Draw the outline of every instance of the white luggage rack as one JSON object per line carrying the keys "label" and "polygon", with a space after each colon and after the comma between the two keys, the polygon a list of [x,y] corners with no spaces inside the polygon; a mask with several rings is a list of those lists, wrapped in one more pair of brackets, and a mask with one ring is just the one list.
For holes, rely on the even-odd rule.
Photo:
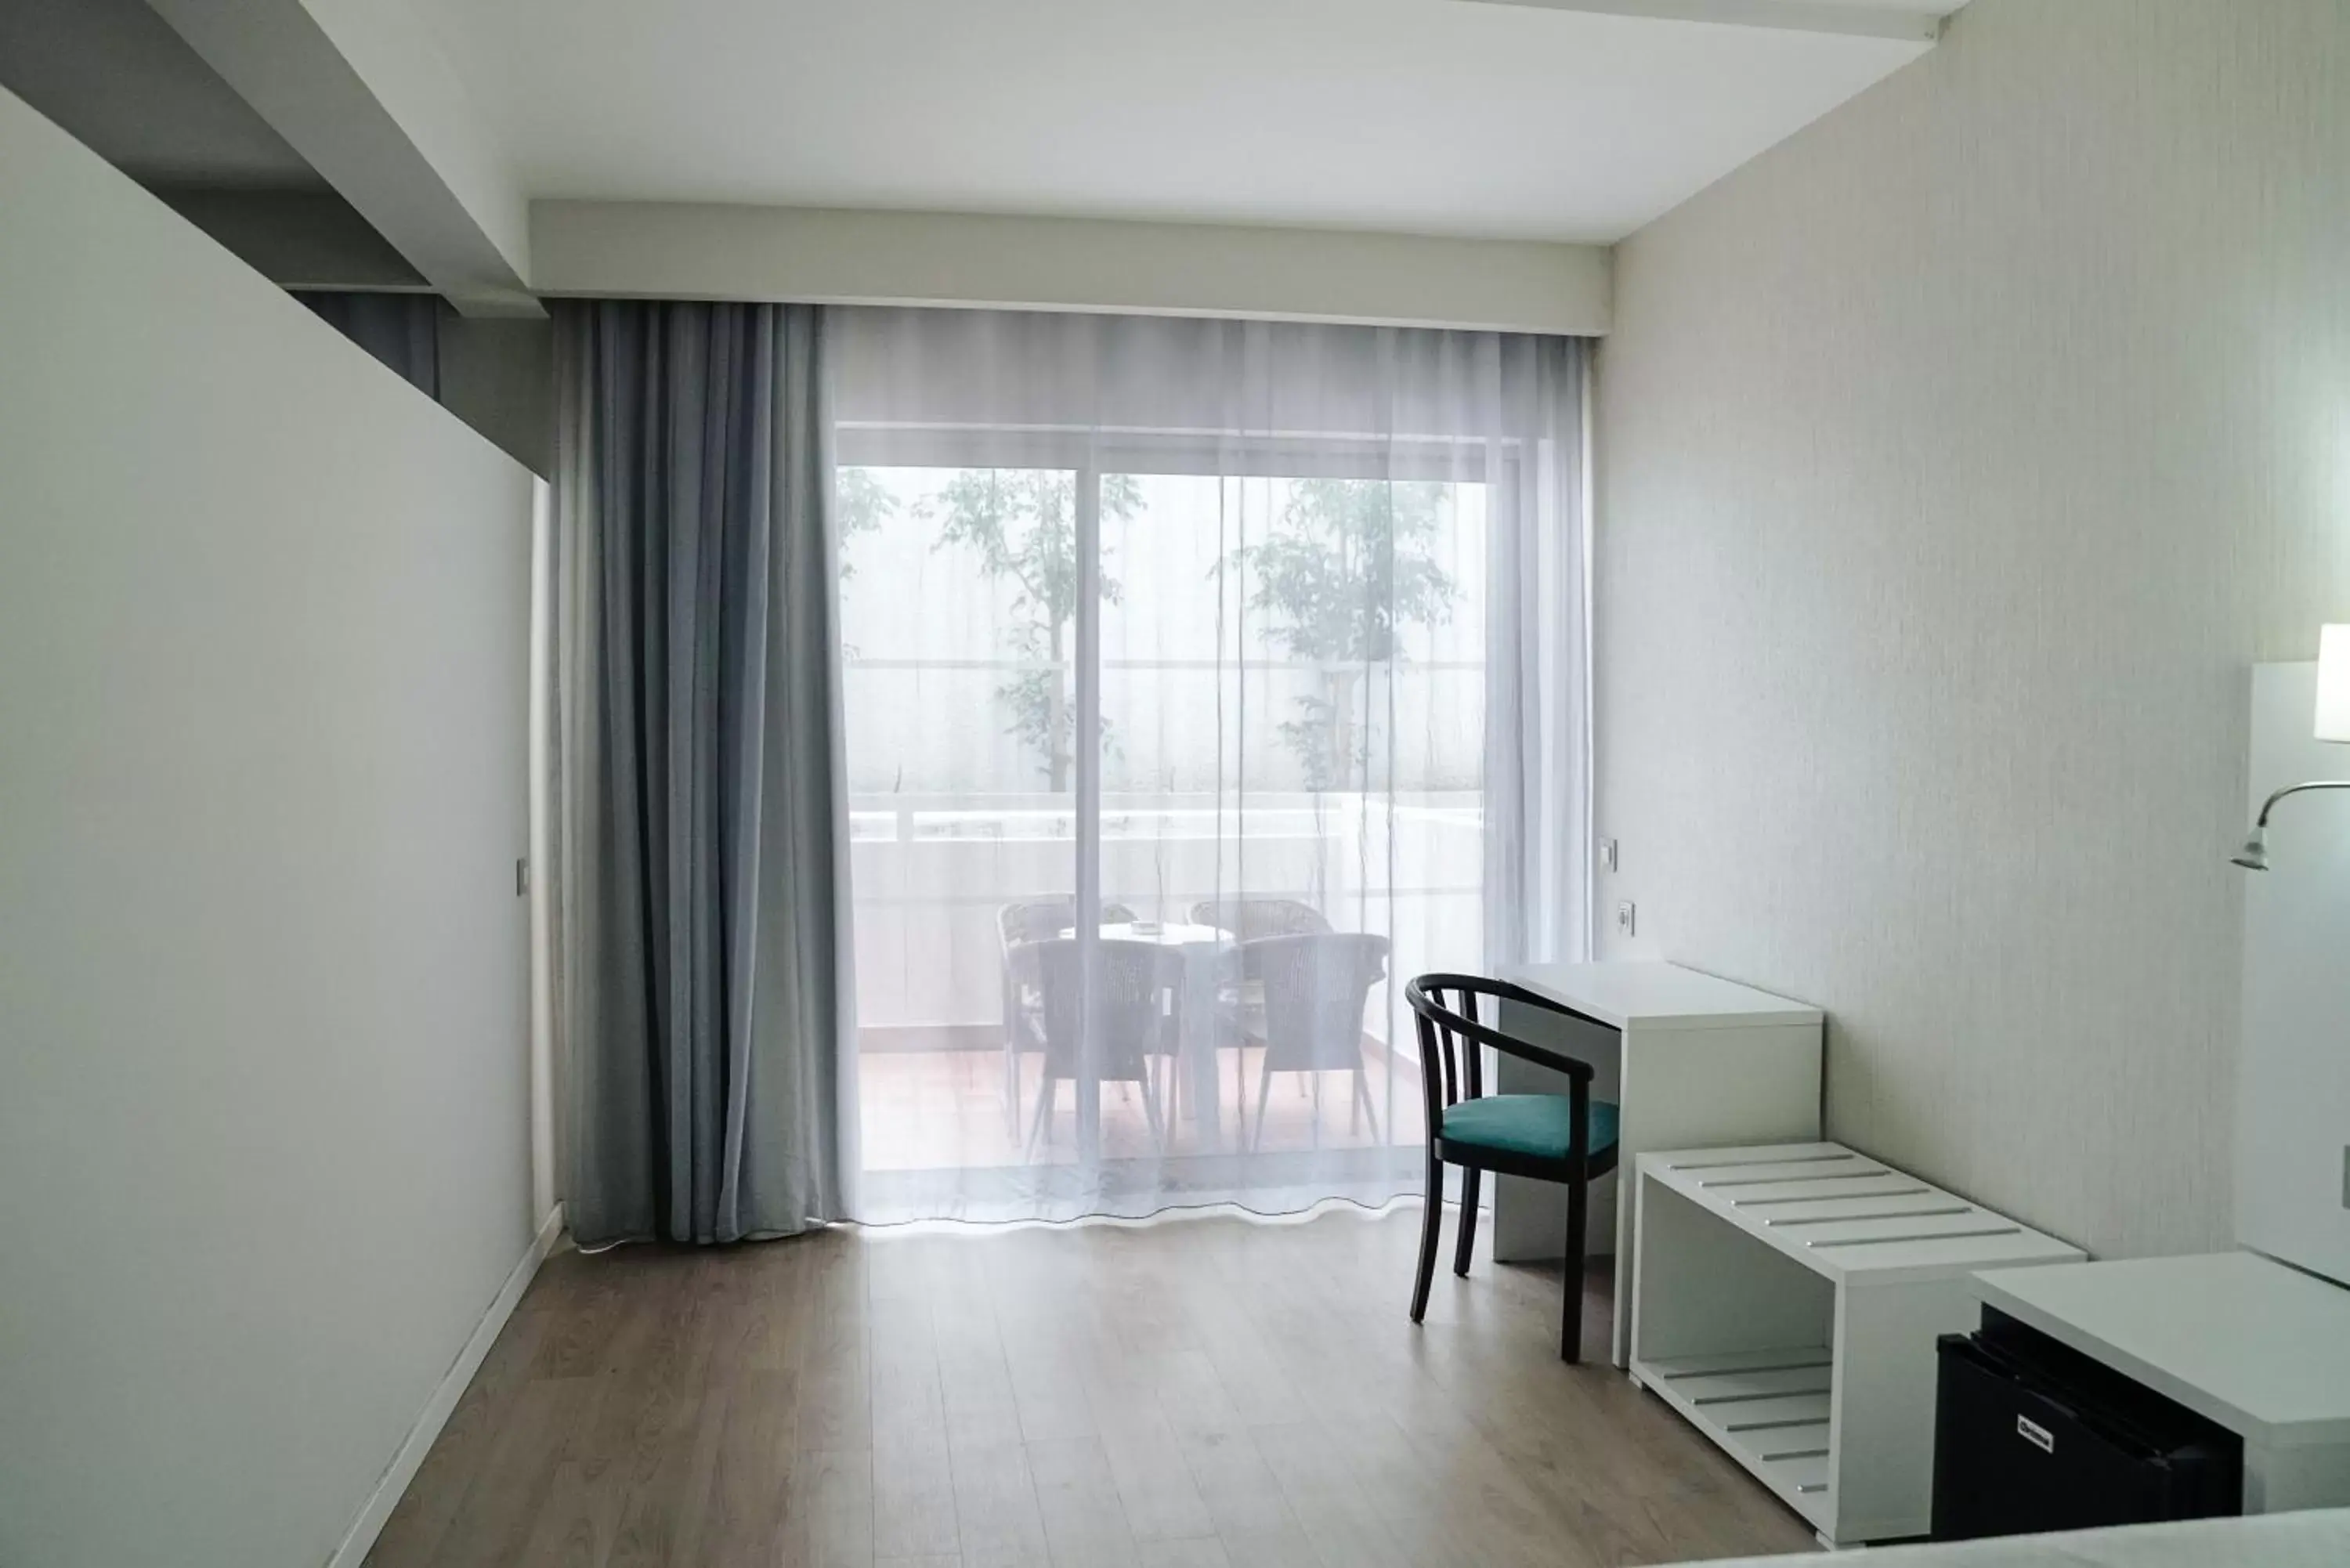
{"label": "white luggage rack", "polygon": [[1837,1144],[1816,1143],[1639,1154],[1629,1370],[1804,1517],[1830,1546],[1926,1534],[1929,1526],[1937,1335],[1976,1328],[1980,1307],[1968,1279],[1978,1269],[2081,1260],[2081,1251]]}

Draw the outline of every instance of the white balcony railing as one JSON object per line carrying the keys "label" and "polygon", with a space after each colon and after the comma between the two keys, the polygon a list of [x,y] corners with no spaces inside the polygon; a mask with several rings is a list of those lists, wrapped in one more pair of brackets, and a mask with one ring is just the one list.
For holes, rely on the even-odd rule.
{"label": "white balcony railing", "polygon": [[[1108,798],[1101,815],[1102,897],[1148,919],[1185,919],[1195,902],[1243,893],[1296,898],[1317,906],[1336,929],[1374,931],[1391,940],[1389,997],[1375,998],[1366,1027],[1390,1040],[1402,978],[1431,969],[1475,967],[1482,955],[1482,804],[1471,792],[1448,792],[1398,797],[1283,794],[1218,802],[1191,795]],[[867,1029],[983,1030],[1002,1018],[996,911],[1004,902],[1071,893],[1075,885],[1077,815],[1068,796],[998,794],[983,796],[853,796],[850,808],[859,1023]]]}

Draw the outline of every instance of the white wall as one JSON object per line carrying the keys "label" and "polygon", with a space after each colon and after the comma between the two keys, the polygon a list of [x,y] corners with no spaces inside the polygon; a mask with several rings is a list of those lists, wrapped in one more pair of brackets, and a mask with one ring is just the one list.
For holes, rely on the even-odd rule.
{"label": "white wall", "polygon": [[[2345,1050],[2345,1019],[2350,1019],[2350,969],[2341,960],[2350,946],[2350,794],[2322,792],[2292,796],[2278,805],[2268,830],[2271,869],[2244,878],[2243,1025],[2238,1089],[2234,1220],[2237,1241],[2300,1267],[2350,1284],[2350,1205],[2344,1201],[2350,1146],[2350,1050]],[[2318,667],[2313,661],[2255,665],[2251,677],[2251,762],[2245,816],[2252,821],[2271,791],[2294,784],[2342,777],[2345,758],[2338,745],[2313,738]]]}
{"label": "white wall", "polygon": [[1609,257],[1604,246],[1216,224],[638,202],[538,201],[531,207],[532,285],[545,294],[1014,307],[1367,323],[1592,335],[1608,330]]}
{"label": "white wall", "polygon": [[525,911],[511,867],[524,850],[530,481],[523,470],[12,97],[0,92],[0,1563],[56,1567],[158,1563],[310,1568],[333,1550],[531,1239]]}
{"label": "white wall", "polygon": [[443,311],[438,335],[442,400],[447,410],[535,473],[546,474],[552,472],[554,432],[553,327],[549,319],[473,317]]}
{"label": "white wall", "polygon": [[2225,859],[2242,833],[2249,661],[2311,656],[2320,619],[2350,618],[2350,15],[2338,0],[1973,0],[1935,50],[1635,236],[1617,254],[1616,328],[1602,350],[1596,575],[1598,823],[1624,846],[1600,900],[1637,899],[1644,950],[1821,1003],[1831,1011],[1830,1133],[2107,1254],[2226,1244],[2242,887]]}

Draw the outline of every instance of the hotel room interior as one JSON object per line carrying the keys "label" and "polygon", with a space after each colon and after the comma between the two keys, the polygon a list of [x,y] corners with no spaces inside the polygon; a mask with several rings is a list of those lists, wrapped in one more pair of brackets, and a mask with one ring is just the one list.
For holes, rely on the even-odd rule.
{"label": "hotel room interior", "polygon": [[0,1563],[8,1567],[1600,1568],[1866,1549],[1890,1568],[2350,1563],[2350,4],[2298,0],[0,0]]}

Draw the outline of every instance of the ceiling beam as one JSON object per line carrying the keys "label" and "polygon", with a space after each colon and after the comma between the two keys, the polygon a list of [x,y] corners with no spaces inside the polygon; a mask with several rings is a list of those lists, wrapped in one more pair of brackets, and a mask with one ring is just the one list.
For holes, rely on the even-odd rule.
{"label": "ceiling beam", "polygon": [[1513,5],[1523,7],[1930,43],[1938,40],[1948,16],[1961,7],[1965,0],[1459,0],[1462,3]]}
{"label": "ceiling beam", "polygon": [[1342,322],[1595,336],[1608,330],[1613,255],[1606,246],[1160,222],[664,202],[539,201],[532,208],[534,277],[548,296],[759,299],[825,304],[1035,309]]}
{"label": "ceiling beam", "polygon": [[[468,316],[536,316],[544,313],[525,285],[528,209],[462,115],[462,91],[426,40],[389,35],[406,16],[379,15],[375,23],[350,7],[294,0],[148,0],[149,5],[433,287]],[[317,13],[342,14],[344,36],[331,36]]]}
{"label": "ceiling beam", "polygon": [[270,280],[290,289],[347,291],[439,293],[369,224],[333,190],[264,190],[153,185],[151,192]]}

